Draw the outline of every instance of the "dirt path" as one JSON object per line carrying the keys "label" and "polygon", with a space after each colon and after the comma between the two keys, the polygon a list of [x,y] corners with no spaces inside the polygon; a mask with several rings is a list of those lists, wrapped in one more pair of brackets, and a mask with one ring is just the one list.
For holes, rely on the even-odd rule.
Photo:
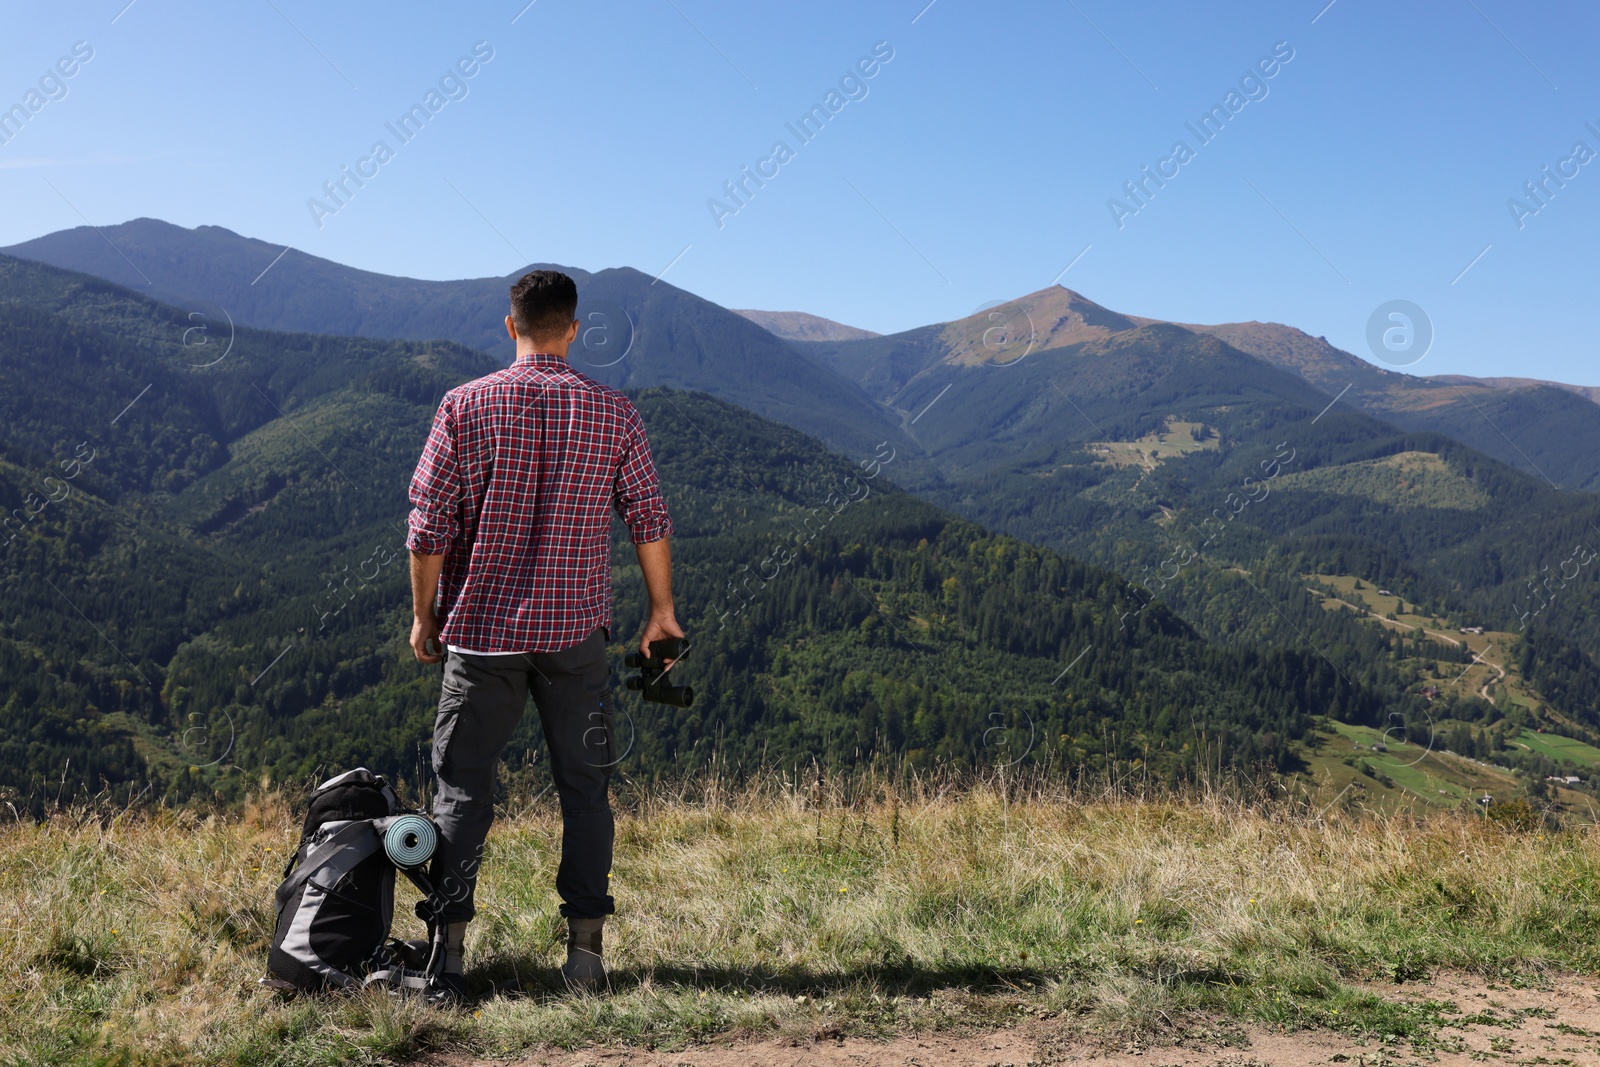
{"label": "dirt path", "polygon": [[[1384,997],[1412,1003],[1445,1002],[1436,1047],[1417,1051],[1406,1042],[1393,1043],[1323,1030],[1283,1032],[1263,1027],[1237,1028],[1228,1023],[1194,1024],[1182,1037],[1141,1041],[1101,1039],[1084,1035],[1055,1020],[1026,1023],[1010,1029],[975,1035],[915,1035],[884,1042],[820,1037],[802,1041],[736,1041],[665,1052],[621,1048],[547,1052],[509,1063],[509,1067],[881,1067],[1045,1067],[1049,1065],[1087,1063],[1105,1067],[1309,1067],[1328,1063],[1356,1067],[1475,1067],[1483,1063],[1600,1065],[1600,983],[1588,978],[1558,977],[1539,989],[1515,989],[1471,976],[1450,975],[1426,982],[1370,987]],[[491,1067],[490,1061],[450,1056],[424,1061],[432,1067]],[[496,1061],[492,1067],[508,1067],[508,1061]]]}
{"label": "dirt path", "polygon": [[[1495,678],[1486,680],[1478,692],[1479,696],[1491,704],[1495,703],[1488,691],[1490,685],[1503,682],[1507,676],[1507,672],[1500,664],[1489,660],[1481,654],[1475,654],[1473,666],[1479,663],[1494,669],[1499,675]],[[1462,642],[1441,632],[1428,629],[1422,626],[1391,620],[1372,614],[1371,616],[1383,625],[1391,628],[1415,631],[1420,630],[1426,634],[1459,646]],[[1359,606],[1335,596],[1331,596],[1313,587],[1306,587],[1308,591],[1326,600],[1332,600],[1359,613],[1363,609]],[[1484,651],[1493,646],[1492,641]]]}
{"label": "dirt path", "polygon": [[1504,681],[1507,676],[1507,672],[1499,664],[1493,663],[1485,659],[1481,661],[1495,668],[1498,672],[1498,678],[1487,680],[1480,689],[1480,696],[1492,705],[1495,703],[1488,691],[1491,684],[1497,684]]}
{"label": "dirt path", "polygon": [[1461,641],[1442,632],[1433,630],[1414,624],[1409,624],[1396,620],[1390,620],[1372,612],[1370,608],[1364,608],[1338,597],[1330,595],[1318,589],[1307,586],[1307,591],[1326,600],[1332,600],[1359,613],[1364,610],[1369,611],[1369,616],[1383,625],[1398,629],[1419,630],[1428,635],[1436,637],[1453,645],[1460,646]]}

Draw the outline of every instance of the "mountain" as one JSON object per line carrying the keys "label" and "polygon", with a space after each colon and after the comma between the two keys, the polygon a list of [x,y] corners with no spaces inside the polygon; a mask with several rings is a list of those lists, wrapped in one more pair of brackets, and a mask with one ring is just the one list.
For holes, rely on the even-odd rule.
{"label": "mountain", "polygon": [[[1289,325],[1252,321],[1214,325],[1181,324],[1192,330],[1214,334],[1244,351],[1298,372],[1309,379],[1323,379],[1328,385],[1352,372],[1375,370],[1386,376],[1396,375],[1333,346],[1323,338],[1315,338]],[[1398,382],[1390,383],[1405,389],[1432,389],[1462,386],[1478,389],[1514,390],[1539,387],[1561,389],[1600,404],[1600,388],[1524,377],[1479,377],[1452,374],[1417,376],[1400,374]],[[1138,319],[1142,322],[1161,321]]]}
{"label": "mountain", "polygon": [[[11,516],[0,566],[7,607],[0,620],[0,788],[19,809],[87,791],[236,800],[262,776],[304,778],[358,762],[415,781],[431,727],[438,674],[410,660],[403,524],[406,484],[440,394],[498,361],[452,342],[387,341],[237,328],[230,338],[197,336],[191,314],[105,281],[21,260],[0,257],[0,503]],[[673,545],[680,616],[696,643],[683,669],[698,691],[693,708],[669,712],[619,692],[627,773],[642,780],[676,776],[716,758],[729,767],[837,765],[882,759],[919,767],[1029,761],[1057,767],[1133,768],[1171,781],[1207,765],[1291,770],[1329,701],[1345,719],[1381,728],[1387,709],[1420,707],[1369,641],[1372,685],[1310,650],[1216,646],[1158,603],[1129,617],[1130,586],[1110,571],[990,532],[897,489],[892,447],[860,460],[831,453],[815,439],[702,393],[650,388],[636,393],[678,528]],[[621,528],[614,538],[618,659],[642,622],[642,581]],[[507,756],[515,775],[543,774],[531,715]]]}
{"label": "mountain", "polygon": [[[637,331],[669,385],[700,388],[803,429],[809,425],[852,459],[893,454],[895,480],[947,514],[1127,577],[1115,613],[1129,627],[1157,608],[1172,611],[1206,641],[1240,650],[1310,651],[1352,690],[1377,693],[1394,715],[1414,715],[1424,690],[1442,693],[1426,712],[1473,743],[1472,754],[1502,750],[1476,737],[1490,727],[1504,740],[1526,725],[1600,743],[1600,566],[1600,497],[1566,491],[1434,428],[1409,429],[1348,402],[1380,390],[1331,379],[1361,362],[1307,338],[1253,327],[1201,329],[1121,314],[1058,286],[959,320],[881,337],[786,343],[753,323],[666,286],[645,283],[616,314],[650,310]],[[1404,596],[1391,613],[1429,621],[1404,624],[1339,607],[1329,583],[1371,583]],[[217,490],[216,524],[248,516],[276,483],[264,465]],[[1444,633],[1481,625],[1494,634],[1497,669],[1517,672],[1518,693],[1484,679],[1468,643],[1424,636],[1429,626]],[[290,272],[284,298],[335,319],[350,312]],[[1513,437],[1528,408],[1519,390],[1500,391],[1505,410],[1476,403]],[[374,301],[414,285],[458,285],[359,275]],[[768,368],[796,367],[815,392],[775,390]],[[355,284],[344,268],[316,261],[331,286]],[[721,504],[730,523],[752,517],[732,494]],[[763,361],[728,360],[718,338],[741,351],[763,353]],[[1484,416],[1471,407],[1460,428],[1463,437],[1481,431]],[[1363,714],[1324,694],[1321,706],[1333,716]],[[1267,350],[1267,337],[1278,336],[1281,365],[1240,345]],[[1374,382],[1391,383],[1408,377],[1367,367]],[[1562,404],[1590,404],[1569,390],[1550,390]],[[162,230],[181,245],[198,231]],[[735,556],[715,562],[725,583]],[[268,277],[300,261],[290,252]],[[116,254],[98,237],[102,259]]]}
{"label": "mountain", "polygon": [[[608,384],[629,389],[654,384],[701,389],[816,436],[851,455],[868,455],[880,440],[892,442],[906,463],[901,476],[907,486],[933,488],[941,478],[894,423],[850,384],[881,396],[885,380],[904,382],[908,365],[920,371],[939,361],[1003,364],[1025,351],[1050,350],[1159,324],[1160,320],[1113,312],[1068,289],[1052,287],[964,319],[894,334],[895,370],[864,357],[872,349],[850,348],[851,367],[832,363],[832,345],[881,341],[876,335],[801,312],[729,311],[625,267],[592,273],[562,266],[580,282],[584,331],[574,362]],[[440,282],[392,277],[359,270],[209,226],[188,229],[140,218],[119,226],[63,230],[0,251],[105,278],[184,307],[270,329],[403,339],[448,339],[507,359],[511,353],[502,329],[506,290],[515,276]],[[1251,322],[1214,325],[1177,324],[1298,375],[1332,397],[1404,429],[1439,432],[1562,487],[1600,490],[1600,463],[1594,450],[1573,442],[1600,441],[1600,388],[1514,378],[1420,377],[1372,365],[1287,325]],[[811,360],[825,361],[836,374],[826,374]]]}
{"label": "mountain", "polygon": [[1593,448],[1574,444],[1600,441],[1600,388],[1514,377],[1476,378],[1464,375],[1417,376],[1378,367],[1292,327],[1273,323],[1250,322],[1186,328],[1221,338],[1237,348],[1298,374],[1330,395],[1342,394],[1345,402],[1405,429],[1441,432],[1498,459],[1569,489],[1600,490],[1600,459]]}
{"label": "mountain", "polygon": [[881,336],[873,332],[845,325],[812,314],[801,312],[780,312],[745,309],[732,309],[737,314],[746,318],[784,340],[813,341],[855,340]]}
{"label": "mountain", "polygon": [[[61,231],[1,251],[10,255],[101,277],[220,323],[228,320],[270,330],[391,339],[450,340],[509,362],[514,352],[503,327],[510,284],[536,263],[504,277],[441,282],[392,277],[355,269],[208,225],[190,229],[151,219],[138,219],[122,225]],[[903,465],[898,474],[907,485],[937,481],[897,426],[853,385],[741,316],[628,267],[592,272],[561,266],[579,284],[582,327],[572,363],[601,382],[623,389],[657,385],[702,390],[818,437],[847,455],[869,457],[881,441],[899,449]]]}
{"label": "mountain", "polygon": [[[1218,333],[1118,314],[1058,287],[958,320],[874,339],[804,344],[817,360],[848,376],[897,417],[947,481],[923,495],[991,528],[1104,565],[1132,578],[1214,640],[1307,642],[1325,650],[1349,641],[1349,624],[1307,591],[1304,574],[1352,575],[1396,588],[1440,614],[1522,636],[1546,673],[1571,655],[1587,676],[1600,649],[1594,569],[1574,564],[1600,549],[1600,498],[1563,491],[1435,430],[1411,431],[1352,409],[1302,375],[1241,350]],[[1600,726],[1599,708],[1568,685],[1564,712]],[[1335,366],[1354,359],[1321,347],[1302,349]],[[1589,403],[1567,391],[1552,390],[1575,405]]]}
{"label": "mountain", "polygon": [[1171,322],[1113,312],[1064,287],[1050,287],[954,322],[922,327],[885,338],[838,347],[828,342],[864,340],[855,338],[798,339],[801,347],[884,402],[916,376],[943,365],[1005,365],[1030,353],[1097,341],[1159,325],[1175,325],[1192,332],[1218,338],[1233,348],[1301,377],[1326,395],[1403,429],[1438,432],[1564,488],[1600,490],[1600,453],[1593,447],[1574,447],[1574,442],[1600,442],[1600,388],[1520,378],[1475,378],[1463,375],[1417,376],[1379,367],[1287,325],[1257,322],[1204,325]]}
{"label": "mountain", "polygon": [[1600,386],[1585,386],[1539,379],[1497,376],[1493,377],[1475,377],[1460,375],[1437,375],[1431,377],[1431,381],[1447,385],[1484,385],[1497,389],[1512,390],[1545,386],[1559,389],[1573,393],[1600,405]]}

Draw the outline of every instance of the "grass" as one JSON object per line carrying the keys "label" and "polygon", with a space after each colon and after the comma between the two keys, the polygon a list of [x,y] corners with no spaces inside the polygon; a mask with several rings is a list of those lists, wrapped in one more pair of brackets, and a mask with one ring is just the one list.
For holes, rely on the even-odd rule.
{"label": "grass", "polygon": [[[1311,768],[1305,778],[1315,787],[1310,796],[1313,804],[1333,803],[1379,813],[1396,813],[1426,807],[1454,808],[1488,794],[1504,801],[1519,793],[1524,782],[1515,774],[1430,746],[1428,737],[1404,740],[1398,728],[1387,732],[1360,725],[1331,722],[1321,745],[1303,753]],[[1376,773],[1370,777],[1360,772],[1359,766],[1367,765]],[[1376,743],[1385,744],[1389,752],[1375,752],[1372,747]]]}
{"label": "grass", "polygon": [[[1133,441],[1109,441],[1089,446],[1097,461],[1116,466],[1139,466],[1143,467],[1198,451],[1219,451],[1221,446],[1221,439],[1214,429],[1203,423],[1183,421],[1173,416],[1167,416],[1161,429],[1148,433]],[[1207,435],[1201,441],[1193,437],[1195,430]]]}
{"label": "grass", "polygon": [[[1443,769],[1447,762],[1454,763],[1448,755],[1431,752],[1427,747],[1427,740],[1407,741],[1402,732],[1385,733],[1372,728],[1338,723],[1333,726],[1340,735],[1366,745],[1368,750],[1361,754],[1361,761],[1428,803],[1455,803],[1468,793],[1456,780],[1459,775],[1431,773]],[[1373,744],[1384,744],[1390,751],[1380,752],[1371,750]]]}
{"label": "grass", "polygon": [[[1497,975],[1600,970],[1600,835],[1588,826],[1554,833],[1513,833],[1464,810],[1415,818],[1321,813],[1283,801],[1256,808],[1222,796],[1164,799],[1079,795],[1059,785],[989,782],[947,791],[866,784],[845,795],[770,781],[732,793],[711,781],[698,794],[633,797],[619,817],[614,885],[620,911],[607,935],[615,990],[607,997],[571,997],[556,989],[561,927],[552,887],[560,818],[548,798],[495,826],[468,948],[470,988],[483,998],[471,1012],[441,1012],[378,995],[281,1001],[256,989],[271,932],[271,895],[297,828],[288,803],[274,793],[252,800],[238,815],[78,810],[0,827],[0,960],[10,978],[0,999],[0,1060],[17,1063],[231,1063],[284,1065],[400,1061],[434,1049],[503,1057],[536,1047],[613,1043],[675,1048],[737,1034],[863,1034],[989,1026],[1041,1015],[1087,1031],[1164,1033],[1204,1016],[1353,1030],[1429,1047],[1439,1010],[1388,1002],[1358,987],[1364,978],[1411,979],[1443,966]],[[417,924],[397,907],[397,934]]]}
{"label": "grass", "polygon": [[1600,749],[1577,740],[1548,733],[1539,733],[1524,728],[1517,740],[1533,751],[1546,756],[1558,762],[1569,761],[1581,768],[1600,766]]}

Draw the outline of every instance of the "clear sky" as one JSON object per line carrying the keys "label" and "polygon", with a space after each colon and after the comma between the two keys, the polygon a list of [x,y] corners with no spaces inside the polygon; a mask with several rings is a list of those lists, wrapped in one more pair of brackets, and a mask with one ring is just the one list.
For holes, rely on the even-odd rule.
{"label": "clear sky", "polygon": [[[1517,374],[1600,385],[1594,330],[1600,203],[1600,74],[1600,4],[1570,0],[1228,2],[1072,0],[859,0],[778,4],[698,0],[572,0],[326,4],[300,0],[6,3],[0,47],[0,109],[22,103],[27,119],[0,126],[0,245],[81,224],[156,217],[187,226],[212,224],[374,271],[436,279],[504,274],[530,261],[635,267],[727,306],[808,311],[886,333],[959,316],[1059,281],[1116,310],[1180,321],[1286,321],[1367,358],[1368,317],[1386,300],[1411,300],[1431,318],[1436,339],[1413,373]],[[770,175],[735,202],[723,189],[748,168]],[[427,119],[407,141],[388,128],[417,103]],[[807,141],[790,129],[816,104],[828,117]],[[333,200],[322,189],[345,169],[369,175]],[[1188,127],[1219,104],[1208,142]]]}

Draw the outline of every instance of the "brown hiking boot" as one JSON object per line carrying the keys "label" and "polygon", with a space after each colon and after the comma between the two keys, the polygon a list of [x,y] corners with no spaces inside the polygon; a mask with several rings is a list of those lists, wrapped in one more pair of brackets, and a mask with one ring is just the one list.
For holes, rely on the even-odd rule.
{"label": "brown hiking boot", "polygon": [[568,988],[574,992],[595,992],[606,986],[606,972],[602,961],[604,916],[586,919],[568,918],[568,959],[560,970]]}

